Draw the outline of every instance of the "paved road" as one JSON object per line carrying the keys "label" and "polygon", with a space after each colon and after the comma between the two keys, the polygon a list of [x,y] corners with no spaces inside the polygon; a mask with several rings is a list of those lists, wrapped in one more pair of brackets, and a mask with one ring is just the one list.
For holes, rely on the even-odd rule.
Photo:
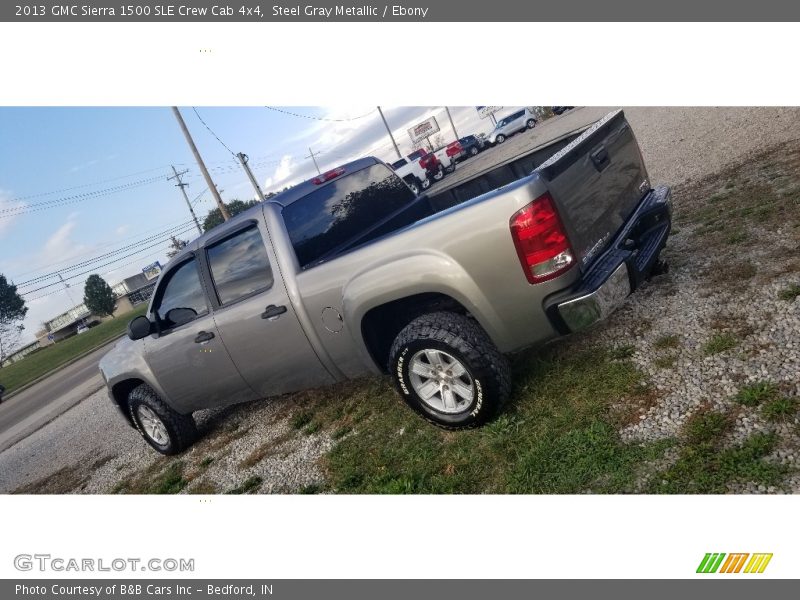
{"label": "paved road", "polygon": [[103,387],[103,382],[98,370],[99,361],[110,348],[110,344],[95,351],[24,391],[0,403],[0,453],[49,422],[94,392]]}

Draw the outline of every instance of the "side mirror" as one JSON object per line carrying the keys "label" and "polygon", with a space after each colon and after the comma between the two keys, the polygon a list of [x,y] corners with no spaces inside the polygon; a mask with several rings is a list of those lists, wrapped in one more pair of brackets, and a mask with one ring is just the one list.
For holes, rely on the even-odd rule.
{"label": "side mirror", "polygon": [[145,338],[152,333],[152,324],[146,316],[140,315],[129,322],[127,329],[128,337],[132,340],[137,340]]}

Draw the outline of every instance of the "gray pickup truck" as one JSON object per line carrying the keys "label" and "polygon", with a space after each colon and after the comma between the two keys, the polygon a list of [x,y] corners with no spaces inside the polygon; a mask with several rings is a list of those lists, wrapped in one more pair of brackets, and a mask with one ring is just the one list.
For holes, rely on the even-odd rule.
{"label": "gray pickup truck", "polygon": [[158,452],[174,455],[189,446],[197,435],[192,412],[329,384],[374,373],[389,373],[404,401],[421,416],[444,428],[459,429],[485,424],[509,396],[512,379],[505,354],[586,328],[609,314],[652,273],[664,267],[659,258],[671,228],[670,188],[651,186],[633,131],[620,110],[586,128],[503,162],[432,195],[416,196],[392,170],[376,158],[365,158],[344,165],[271,198],[191,242],[161,273],[147,313],[130,322],[127,336],[99,364],[114,405]]}

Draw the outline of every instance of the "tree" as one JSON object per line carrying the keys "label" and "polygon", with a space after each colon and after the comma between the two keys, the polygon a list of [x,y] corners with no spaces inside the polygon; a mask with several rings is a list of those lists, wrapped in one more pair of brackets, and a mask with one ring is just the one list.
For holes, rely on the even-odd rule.
{"label": "tree", "polygon": [[[231,217],[232,217],[252,207],[260,202],[257,200],[244,201],[236,199],[226,203],[226,206]],[[215,227],[223,223],[224,221],[219,208],[213,208],[206,216],[203,223],[203,228],[206,232]]]}
{"label": "tree", "polygon": [[113,317],[113,313],[116,306],[116,301],[112,289],[104,279],[96,274],[92,274],[86,281],[84,293],[84,302],[88,310],[96,314],[109,316]]}
{"label": "tree", "polygon": [[8,282],[4,276],[0,273],[0,367],[17,346],[24,328],[22,323],[28,310],[23,299],[17,292],[17,287]]}
{"label": "tree", "polygon": [[173,235],[171,238],[169,248],[167,252],[167,257],[171,259],[175,256],[187,245],[188,241],[180,239]]}

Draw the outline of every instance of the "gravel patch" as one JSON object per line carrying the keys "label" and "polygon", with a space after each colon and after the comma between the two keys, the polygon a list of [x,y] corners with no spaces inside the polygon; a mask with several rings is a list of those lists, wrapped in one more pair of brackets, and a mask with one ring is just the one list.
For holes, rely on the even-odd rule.
{"label": "gravel patch", "polygon": [[[330,437],[323,431],[307,434],[292,428],[290,421],[293,409],[290,396],[212,411],[203,411],[195,415],[201,435],[200,441],[188,451],[177,457],[163,457],[157,454],[120,417],[103,391],[92,395],[51,423],[0,454],[0,493],[82,493],[149,492],[147,487],[172,466],[181,465],[185,483],[180,493],[202,492],[211,493],[230,492],[253,477],[261,480],[255,491],[262,493],[291,493],[322,484],[324,478],[317,461],[333,446]],[[151,475],[139,482],[143,473]],[[127,487],[133,481],[137,486]]]}

